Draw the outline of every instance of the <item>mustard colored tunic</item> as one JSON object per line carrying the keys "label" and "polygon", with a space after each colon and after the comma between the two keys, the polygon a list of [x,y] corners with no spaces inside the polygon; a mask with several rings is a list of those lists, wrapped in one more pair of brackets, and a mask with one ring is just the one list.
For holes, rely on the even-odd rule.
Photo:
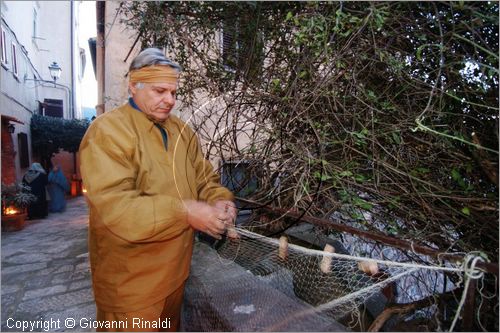
{"label": "mustard colored tunic", "polygon": [[125,105],[100,116],[93,121],[84,137],[80,147],[81,170],[90,212],[89,223],[89,249],[94,293],[97,306],[103,311],[114,312],[134,311],[151,305],[165,298],[180,286],[188,278],[193,246],[193,230],[186,221],[187,213],[181,201],[187,199],[201,200],[210,203],[220,199],[233,200],[233,194],[219,184],[219,177],[214,173],[212,165],[204,159],[197,137],[189,127],[173,114],[162,126],[168,134],[167,150],[161,132],[144,114],[129,104]]}

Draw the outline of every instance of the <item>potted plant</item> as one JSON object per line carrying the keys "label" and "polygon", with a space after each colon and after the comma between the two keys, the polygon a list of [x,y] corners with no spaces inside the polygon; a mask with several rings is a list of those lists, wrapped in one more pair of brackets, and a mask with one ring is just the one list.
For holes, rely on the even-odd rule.
{"label": "potted plant", "polygon": [[23,229],[27,214],[26,209],[29,204],[37,200],[36,196],[31,193],[31,188],[28,186],[21,183],[16,183],[9,185],[2,184],[1,197],[2,221],[2,230],[7,231],[15,231]]}

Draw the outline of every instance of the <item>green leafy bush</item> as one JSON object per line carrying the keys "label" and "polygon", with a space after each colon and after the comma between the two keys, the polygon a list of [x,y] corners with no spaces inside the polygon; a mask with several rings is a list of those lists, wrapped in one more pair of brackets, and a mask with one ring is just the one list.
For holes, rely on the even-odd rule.
{"label": "green leafy bush", "polygon": [[32,137],[32,145],[33,151],[39,155],[42,161],[42,165],[47,168],[50,166],[50,161],[51,157],[62,149],[73,153],[78,151],[80,143],[89,125],[89,120],[70,119],[72,120],[38,115],[33,115],[30,126]]}
{"label": "green leafy bush", "polygon": [[36,201],[37,197],[31,193],[31,188],[28,186],[21,183],[15,183],[8,185],[2,183],[1,199],[2,201],[2,215],[6,208],[14,206],[20,210],[22,210],[28,206],[31,203]]}

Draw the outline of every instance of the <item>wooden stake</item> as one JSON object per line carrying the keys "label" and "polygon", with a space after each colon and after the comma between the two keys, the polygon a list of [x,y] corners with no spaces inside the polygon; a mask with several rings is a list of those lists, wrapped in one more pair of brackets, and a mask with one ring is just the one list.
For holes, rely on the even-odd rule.
{"label": "wooden stake", "polygon": [[463,309],[462,316],[462,325],[461,330],[470,332],[474,331],[473,325],[475,320],[474,315],[476,310],[475,303],[475,294],[477,279],[471,279],[467,290],[465,291],[467,294]]}
{"label": "wooden stake", "polygon": [[372,261],[360,261],[362,262],[358,262],[358,268],[365,273],[369,275],[374,275],[378,273],[379,271],[377,263]]}
{"label": "wooden stake", "polygon": [[287,260],[288,254],[288,240],[286,236],[281,236],[279,240],[279,245],[278,256],[283,260]]}
{"label": "wooden stake", "polygon": [[[324,255],[321,261],[320,266],[320,270],[324,273],[328,273],[331,271],[331,267],[332,257],[327,255]],[[331,253],[335,253],[335,248],[329,244],[326,244],[324,250],[324,252]]]}

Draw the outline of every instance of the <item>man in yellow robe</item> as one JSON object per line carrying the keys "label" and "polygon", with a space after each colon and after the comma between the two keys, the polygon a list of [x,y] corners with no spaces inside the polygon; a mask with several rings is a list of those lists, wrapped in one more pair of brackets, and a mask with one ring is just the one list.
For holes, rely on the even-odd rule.
{"label": "man in yellow robe", "polygon": [[170,113],[174,105],[180,67],[167,59],[159,49],[150,48],[143,51],[132,61],[129,73],[129,90],[131,97],[128,103],[96,118],[89,128],[80,146],[81,170],[90,212],[89,233],[89,250],[94,293],[97,307],[97,319],[102,327],[98,331],[178,330],[185,281],[188,277],[192,253],[194,230],[199,230],[219,239],[236,216],[232,193],[219,184],[219,177],[214,173],[212,165],[204,159],[196,135],[185,123]]}

